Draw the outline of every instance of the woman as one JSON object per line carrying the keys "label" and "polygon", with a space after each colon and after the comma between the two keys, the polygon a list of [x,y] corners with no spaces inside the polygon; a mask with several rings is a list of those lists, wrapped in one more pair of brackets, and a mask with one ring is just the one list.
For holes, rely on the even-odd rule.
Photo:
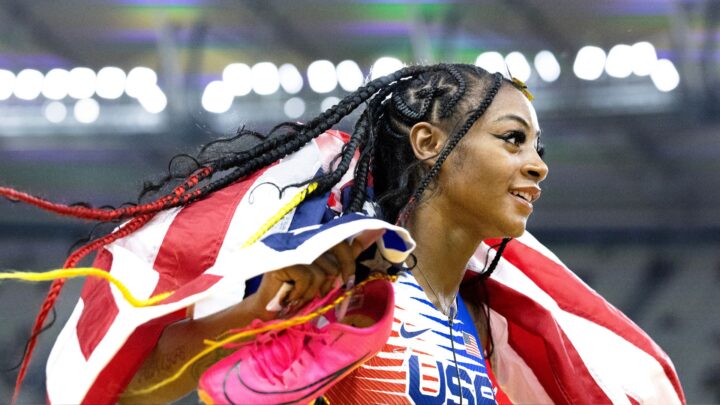
{"label": "woman", "polygon": [[[92,211],[99,220],[133,219],[127,226],[91,248],[102,247],[139,229],[159,211],[209,200],[235,183],[268,168],[275,161],[300,150],[362,104],[368,104],[335,162],[310,180],[306,202],[297,207],[309,206],[314,198],[324,202],[344,196],[342,207],[335,211],[373,213],[384,221],[405,226],[416,242],[414,270],[401,272],[399,282],[394,284],[396,302],[394,331],[381,353],[331,388],[325,396],[332,403],[364,402],[467,403],[503,399],[480,352],[492,353],[493,337],[482,287],[510,240],[522,235],[549,168],[543,163],[538,120],[524,86],[470,65],[413,66],[367,84],[309,123],[285,126],[285,132],[275,131],[261,143],[237,153],[209,153],[199,159],[200,169],[172,192],[145,205],[108,214]],[[205,356],[178,379],[148,393],[142,390],[163,380],[204,349],[203,340],[250,324],[254,319],[269,320],[278,315],[266,307],[286,282],[295,285],[283,301],[298,309],[315,296],[327,294],[340,277],[346,283],[355,272],[355,259],[367,246],[361,243],[342,242],[329,248],[311,264],[285,267],[265,273],[255,293],[249,287],[244,300],[210,316],[168,324],[135,361],[136,374],[128,386],[117,387],[125,402],[164,402],[176,399],[195,388],[202,372],[227,352]],[[561,382],[550,388],[529,388],[542,377],[516,374],[511,366],[502,378],[510,400],[538,402],[617,401],[610,388],[595,389],[608,394],[582,396],[583,387],[567,391]],[[484,239],[502,238],[489,270],[467,282],[463,298],[458,293],[468,268]],[[671,365],[661,364],[677,395],[667,401],[684,401]],[[652,393],[625,393],[623,399],[659,398]],[[403,353],[398,364],[387,363],[397,351]],[[110,269],[107,263],[99,255],[95,267]],[[664,361],[663,353],[654,347],[653,357]],[[494,358],[492,367],[503,367],[503,358]],[[394,374],[375,376],[376,370],[392,370]],[[354,163],[354,176],[349,183],[346,174]]]}

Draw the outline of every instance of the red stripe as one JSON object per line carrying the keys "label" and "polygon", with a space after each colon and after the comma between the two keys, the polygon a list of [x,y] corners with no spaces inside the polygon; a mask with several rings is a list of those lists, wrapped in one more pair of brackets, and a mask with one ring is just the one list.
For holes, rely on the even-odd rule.
{"label": "red stripe", "polygon": [[180,310],[149,322],[137,328],[131,335],[123,346],[121,350],[116,353],[108,364],[98,376],[81,403],[91,405],[116,403],[120,394],[124,391],[142,362],[153,351],[154,343],[149,345],[148,342],[157,342],[165,326],[185,318],[185,310]]}
{"label": "red stripe", "polygon": [[198,293],[203,292],[222,279],[221,276],[210,274],[202,274],[194,280],[192,282],[182,286],[166,299],[162,301],[163,304],[167,304],[179,301],[185,298]]}
{"label": "red stripe", "polygon": [[426,352],[421,351],[417,349],[413,348],[413,352],[419,354],[428,356],[433,357],[435,357],[434,356]]}
{"label": "red stripe", "polygon": [[564,267],[537,251],[514,239],[507,246],[503,254],[503,258],[511,263],[529,278],[556,301],[559,307],[568,312],[589,320],[610,330],[648,354],[659,362],[681,401],[685,404],[685,398],[678,377],[667,356],[658,345],[637,326],[621,312],[593,291]]}
{"label": "red stripe", "polygon": [[[83,301],[83,309],[76,326],[76,331],[80,349],[86,360],[90,357],[96,347],[105,335],[114,321],[119,311],[112,295],[108,281],[97,277],[89,277],[84,284],[80,297]],[[111,268],[113,257],[108,250],[102,249],[95,258],[93,266],[107,271]]]}
{"label": "red stripe", "polygon": [[487,372],[490,379],[493,387],[495,391],[495,399],[498,405],[512,405],[512,403],[504,391],[500,387],[494,374],[492,366],[490,359],[486,359],[487,367]]}
{"label": "red stripe", "polygon": [[532,370],[554,403],[590,403],[597,404],[612,402],[597,384],[572,344],[549,311],[530,298],[489,278],[487,284],[491,296],[493,309],[506,318],[508,322],[508,342]]}
{"label": "red stripe", "polygon": [[363,377],[377,379],[400,380],[404,380],[406,376],[406,371],[398,371],[380,370],[364,368],[360,368],[355,377]]}
{"label": "red stripe", "polygon": [[[180,288],[176,294],[168,298],[168,302],[181,298],[185,292],[198,291],[217,281],[214,277],[198,277],[214,263],[236,208],[249,188],[266,169],[263,169],[246,180],[234,184],[218,191],[206,198],[183,208],[174,219],[166,234],[155,261],[154,267],[161,275],[153,294]],[[83,403],[114,403],[130,381],[144,359],[153,349],[164,327],[185,317],[184,309],[138,327],[102,371],[84,399]],[[196,287],[186,285],[199,280],[200,284]]]}
{"label": "red stripe", "polygon": [[263,169],[244,181],[236,183],[213,193],[211,197],[194,203],[182,209],[176,216],[168,230],[158,253],[153,267],[160,275],[160,279],[152,295],[175,289],[193,280],[214,264],[236,209],[242,198],[258,177],[262,175],[267,169]]}

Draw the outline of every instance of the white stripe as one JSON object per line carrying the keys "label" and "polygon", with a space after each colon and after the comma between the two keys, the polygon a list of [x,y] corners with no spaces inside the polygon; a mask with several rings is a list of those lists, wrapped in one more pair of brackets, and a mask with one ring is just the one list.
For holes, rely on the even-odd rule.
{"label": "white stripe", "polygon": [[366,363],[362,365],[362,369],[363,368],[371,370],[388,371],[406,371],[406,367],[404,365],[394,366],[378,366],[370,365]]}
{"label": "white stripe", "polygon": [[357,379],[366,380],[380,382],[396,384],[400,384],[404,385],[405,384],[405,380],[401,379],[392,379],[378,378],[359,376],[358,376],[353,377]]}
{"label": "white stripe", "polygon": [[132,252],[138,259],[143,260],[151,265],[155,262],[156,258],[169,228],[178,214],[183,209],[179,208],[173,208],[158,213],[144,226],[131,234],[112,243],[108,247],[115,245],[120,246]]}
{"label": "white stripe", "polygon": [[537,240],[531,233],[526,231],[522,236],[516,239],[518,241],[542,254],[544,256],[550,259],[563,267],[567,268],[563,262],[552,252],[546,247]]}
{"label": "white stripe", "polygon": [[78,338],[76,334],[76,326],[84,307],[83,299],[80,299],[74,309],[64,328],[60,332],[49,356],[46,368],[47,379],[46,384],[48,399],[50,403],[68,404],[81,402],[93,379],[89,379],[84,376],[87,369],[85,360],[80,348]]}
{"label": "white stripe", "polygon": [[[616,403],[616,398],[628,403],[627,394],[643,403],[679,404],[680,400],[658,361],[645,352],[611,331],[586,319],[563,311],[560,322],[564,330],[590,371],[606,392],[612,391],[611,399]],[[604,349],[598,351],[599,346]]]}
{"label": "white stripe", "polygon": [[[140,299],[146,299],[151,296],[156,287],[160,277],[159,273],[152,267],[154,262],[148,262],[137,256],[131,251],[120,245],[111,244],[107,248],[113,256],[110,273],[126,286],[132,292],[134,296]],[[111,290],[116,296],[117,304],[126,303],[114,285],[111,285]]]}
{"label": "white stripe", "polygon": [[406,397],[407,395],[407,393],[402,392],[402,393],[386,391],[371,389],[368,390],[368,392],[370,392],[387,395],[402,397]]}

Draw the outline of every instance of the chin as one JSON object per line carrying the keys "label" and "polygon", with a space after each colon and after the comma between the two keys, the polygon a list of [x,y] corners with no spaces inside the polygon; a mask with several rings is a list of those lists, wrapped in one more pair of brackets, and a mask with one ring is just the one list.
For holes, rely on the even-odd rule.
{"label": "chin", "polygon": [[521,236],[525,233],[526,229],[526,220],[516,222],[509,224],[504,231],[505,237],[513,238],[517,238]]}

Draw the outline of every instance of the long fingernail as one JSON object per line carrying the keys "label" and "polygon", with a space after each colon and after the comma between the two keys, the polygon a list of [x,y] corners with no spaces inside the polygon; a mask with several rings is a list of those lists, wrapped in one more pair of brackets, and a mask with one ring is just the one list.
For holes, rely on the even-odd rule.
{"label": "long fingernail", "polygon": [[293,287],[291,283],[284,282],[276,294],[270,302],[266,306],[266,311],[273,312],[281,311],[282,307],[281,302]]}

